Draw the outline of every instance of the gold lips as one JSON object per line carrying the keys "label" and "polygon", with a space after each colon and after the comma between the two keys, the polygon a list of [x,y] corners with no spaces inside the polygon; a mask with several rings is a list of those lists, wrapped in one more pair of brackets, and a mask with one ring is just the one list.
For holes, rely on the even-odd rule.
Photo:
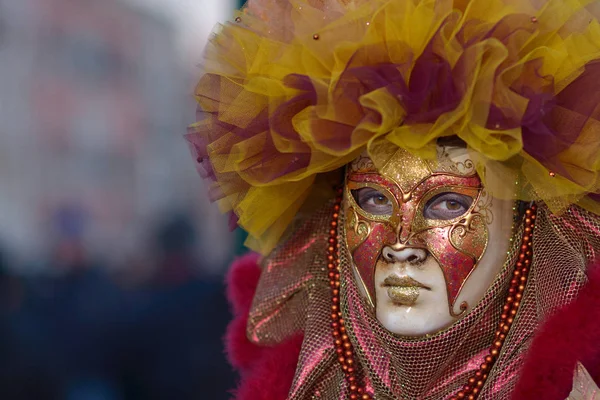
{"label": "gold lips", "polygon": [[387,287],[387,293],[389,297],[395,304],[408,306],[412,306],[415,304],[420,292],[421,288],[429,290],[431,289],[425,286],[419,282],[407,276],[400,277],[393,275],[386,278],[381,286]]}

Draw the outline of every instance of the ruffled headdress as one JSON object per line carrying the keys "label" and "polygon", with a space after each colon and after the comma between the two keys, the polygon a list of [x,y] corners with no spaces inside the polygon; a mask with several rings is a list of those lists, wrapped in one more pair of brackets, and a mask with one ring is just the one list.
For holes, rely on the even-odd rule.
{"label": "ruffled headdress", "polygon": [[[600,1],[584,0],[252,0],[234,20],[218,28],[206,49],[203,75],[195,91],[200,115],[187,137],[203,172],[212,179],[211,194],[224,211],[234,211],[240,225],[250,233],[249,246],[264,253],[271,251],[310,194],[321,193],[314,189],[324,173],[341,168],[378,140],[384,140],[424,157],[434,157],[437,139],[457,135],[471,151],[484,185],[492,184],[491,174],[505,177],[504,182],[518,182],[517,199],[543,201],[556,214],[575,203],[598,214],[600,155]],[[515,198],[515,184],[491,189],[496,197]]]}

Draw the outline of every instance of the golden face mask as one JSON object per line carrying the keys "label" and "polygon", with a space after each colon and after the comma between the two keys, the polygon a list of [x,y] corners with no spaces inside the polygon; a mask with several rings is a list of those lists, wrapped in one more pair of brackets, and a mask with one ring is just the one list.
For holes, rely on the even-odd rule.
{"label": "golden face mask", "polygon": [[423,160],[393,146],[378,146],[371,152],[371,158],[361,157],[348,166],[345,188],[345,227],[347,244],[352,256],[356,270],[370,302],[375,298],[374,277],[375,267],[384,247],[389,246],[396,251],[405,248],[422,248],[437,261],[444,274],[451,314],[456,317],[466,310],[467,303],[460,304],[461,312],[457,314],[453,311],[455,302],[464,284],[485,252],[489,238],[488,225],[490,216],[483,211],[486,202],[482,184],[470,161],[453,163],[442,147],[436,163]]}

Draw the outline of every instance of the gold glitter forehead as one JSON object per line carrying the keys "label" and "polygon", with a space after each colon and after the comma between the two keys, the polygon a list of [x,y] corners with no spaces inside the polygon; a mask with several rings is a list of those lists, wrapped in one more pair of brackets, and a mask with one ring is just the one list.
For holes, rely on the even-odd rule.
{"label": "gold glitter forehead", "polygon": [[381,175],[397,184],[401,189],[403,193],[409,193],[422,181],[435,173],[444,173],[462,176],[471,176],[476,174],[472,160],[452,161],[450,152],[458,148],[439,146],[437,150],[437,160],[427,160],[414,155],[408,151],[398,147],[386,141],[379,141],[370,148],[370,156],[364,153],[352,162],[349,169],[349,173],[375,173]]}

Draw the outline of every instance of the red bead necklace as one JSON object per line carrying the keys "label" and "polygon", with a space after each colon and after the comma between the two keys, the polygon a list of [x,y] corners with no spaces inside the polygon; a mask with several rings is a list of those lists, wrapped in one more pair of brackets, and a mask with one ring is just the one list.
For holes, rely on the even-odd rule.
{"label": "red bead necklace", "polygon": [[[525,226],[518,259],[513,273],[505,303],[502,309],[501,320],[495,333],[494,340],[484,361],[459,392],[452,396],[450,400],[466,399],[476,400],[488,377],[489,372],[497,359],[520,305],[532,259],[532,240],[537,208],[534,204],[525,213]],[[357,375],[352,345],[347,334],[340,307],[340,273],[339,250],[340,246],[337,233],[339,215],[342,199],[342,189],[338,189],[336,196],[330,227],[327,251],[328,269],[328,274],[332,297],[331,313],[334,343],[339,362],[344,372],[348,388],[350,400],[371,400],[372,396],[366,392],[364,386]]]}
{"label": "red bead necklace", "polygon": [[339,189],[337,193],[330,227],[327,252],[328,268],[328,273],[329,281],[332,293],[332,300],[331,313],[334,342],[339,363],[340,363],[344,372],[349,392],[349,399],[354,400],[371,400],[372,396],[365,392],[364,388],[357,376],[352,345],[347,334],[341,311],[339,307],[340,303],[340,266],[338,253],[340,245],[338,241],[337,231],[340,207],[342,199],[342,189]]}

